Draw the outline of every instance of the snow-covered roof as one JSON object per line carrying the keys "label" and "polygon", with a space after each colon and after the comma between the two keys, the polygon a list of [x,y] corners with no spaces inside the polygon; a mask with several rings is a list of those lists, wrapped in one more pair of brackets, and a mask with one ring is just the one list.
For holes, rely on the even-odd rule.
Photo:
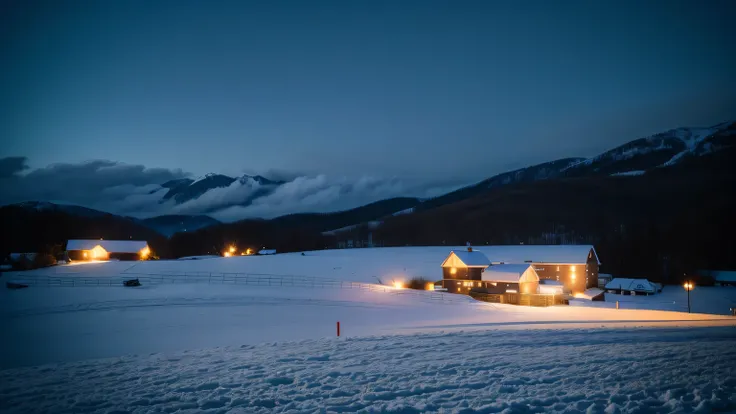
{"label": "snow-covered roof", "polygon": [[257,252],[260,255],[271,255],[276,253],[276,250],[274,249],[263,249]]}
{"label": "snow-covered roof", "polygon": [[484,281],[516,283],[539,281],[538,276],[530,264],[504,264],[491,266],[483,273],[481,277]]}
{"label": "snow-covered roof", "polygon": [[657,285],[645,279],[616,278],[605,285],[605,289],[612,289],[621,290],[642,292],[655,293],[657,292]]}
{"label": "snow-covered roof", "polygon": [[501,245],[499,246],[484,246],[478,247],[478,250],[484,253],[494,263],[523,263],[528,262],[533,263],[568,264],[587,264],[588,256],[592,252],[593,257],[600,265],[600,261],[594,248],[592,245]]}
{"label": "snow-covered roof", "polygon": [[577,299],[593,300],[593,298],[597,297],[604,293],[603,290],[596,288],[590,288],[581,293],[577,293],[573,296]]}
{"label": "snow-covered roof", "polygon": [[447,258],[442,263],[441,267],[480,267],[485,268],[489,266],[491,262],[483,253],[475,250],[471,251],[463,250],[453,250]]}
{"label": "snow-covered roof", "polygon": [[109,253],[137,253],[149,246],[146,241],[132,240],[69,240],[67,243],[66,250],[90,250],[99,245]]}

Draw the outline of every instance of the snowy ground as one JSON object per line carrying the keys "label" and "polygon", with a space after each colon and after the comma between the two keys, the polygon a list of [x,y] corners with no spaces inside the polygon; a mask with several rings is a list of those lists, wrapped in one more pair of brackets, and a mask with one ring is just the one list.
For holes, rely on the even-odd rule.
{"label": "snowy ground", "polygon": [[375,292],[359,289],[317,288],[185,284],[181,285],[159,285],[139,288],[107,287],[47,288],[36,287],[15,291],[0,289],[0,311],[5,339],[0,357],[0,368],[115,356],[132,353],[166,352],[277,341],[311,339],[335,336],[336,322],[340,320],[343,335],[352,336],[380,335],[467,329],[502,329],[651,326],[736,326],[736,318],[710,315],[655,311],[600,309],[569,307],[538,308],[491,304],[474,301],[467,296],[377,287]]}
{"label": "snowy ground", "polygon": [[[652,296],[635,296],[605,293],[605,302],[596,302],[573,300],[572,305],[614,309],[618,300],[620,309],[639,309],[668,310],[682,312],[688,312],[687,290],[680,286],[665,286],[662,292]],[[730,315],[730,309],[736,307],[736,287],[707,287],[698,286],[690,293],[691,311],[695,313],[704,313]]]}
{"label": "snowy ground", "polygon": [[132,356],[0,371],[0,411],[10,413],[61,412],[177,412],[181,413],[322,412],[387,412],[404,413],[437,412],[487,413],[496,412],[584,412],[588,413],[639,412],[736,412],[736,328],[725,328],[522,331],[482,331],[314,340],[212,349],[202,351]]}
{"label": "snowy ground", "polygon": [[[3,280],[51,276],[60,280],[102,283],[100,287],[61,287],[35,286],[21,290],[0,289],[0,412],[315,412],[377,412],[538,412],[545,411],[616,412],[736,411],[736,318],[720,315],[637,309],[656,307],[683,310],[676,286],[655,297],[607,296],[623,303],[619,311],[613,302],[587,302],[585,306],[537,308],[481,303],[461,295],[325,281],[384,281],[438,271],[437,250],[411,249],[363,249],[261,257],[221,258],[186,261],[88,263],[3,275]],[[734,288],[697,288],[692,294],[694,312],[708,310],[706,303],[722,305],[733,299]],[[139,275],[145,286],[124,289],[117,280]],[[294,279],[267,276],[272,286],[264,285],[255,274],[301,275]],[[335,322],[341,321],[342,337],[335,338]]]}

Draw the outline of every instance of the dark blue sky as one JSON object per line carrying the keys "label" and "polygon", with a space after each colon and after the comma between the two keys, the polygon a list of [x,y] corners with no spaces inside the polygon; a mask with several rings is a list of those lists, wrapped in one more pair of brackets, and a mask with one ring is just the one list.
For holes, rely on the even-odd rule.
{"label": "dark blue sky", "polygon": [[509,169],[568,156],[590,156],[629,140],[679,126],[705,126],[736,118],[736,3],[732,1],[458,1],[309,1],[280,2],[212,1],[23,1],[2,2],[0,25],[3,76],[0,80],[0,156],[26,156],[34,169],[52,163],[104,159],[151,167],[180,168],[195,175],[213,171],[231,174],[275,170],[309,174],[395,176],[418,180],[475,181]]}

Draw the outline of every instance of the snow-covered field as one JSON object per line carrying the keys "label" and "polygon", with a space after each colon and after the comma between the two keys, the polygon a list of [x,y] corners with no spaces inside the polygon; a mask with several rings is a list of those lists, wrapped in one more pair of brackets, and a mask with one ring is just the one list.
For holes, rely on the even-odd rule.
{"label": "snow-covered field", "polygon": [[[410,276],[436,276],[447,248],[404,248],[396,249],[363,249],[268,256],[179,261],[94,263],[63,266],[3,276],[3,280],[51,276],[66,280],[117,281],[108,287],[51,287],[40,285],[21,290],[0,289],[0,321],[3,333],[0,348],[0,412],[306,412],[323,411],[448,412],[631,411],[658,412],[736,410],[736,317],[632,308],[672,300],[676,306],[662,308],[683,310],[676,289],[651,297],[620,296],[621,310],[612,309],[613,303],[586,302],[589,307],[569,306],[537,308],[481,303],[461,295],[352,284],[309,284],[309,280],[341,280],[365,282],[404,280]],[[223,277],[222,273],[296,275],[305,283],[264,285],[238,284],[234,276]],[[724,294],[730,299],[736,290],[696,288],[691,299]],[[123,288],[116,279],[139,275],[145,282],[141,288]],[[167,274],[178,275],[159,284],[144,278]],[[342,337],[336,338],[336,321],[341,323]],[[271,281],[290,280],[280,275]]]}
{"label": "snow-covered field", "polygon": [[663,412],[735,412],[736,400],[736,329],[732,328],[521,331],[482,331],[312,340],[239,346],[178,353],[127,356],[71,363],[0,371],[0,409],[7,413],[64,412],[143,413],[147,412],[210,413],[293,412],[379,412],[406,413],[437,412],[490,413],[564,412],[568,413]]}
{"label": "snow-covered field", "polygon": [[[687,290],[680,286],[665,286],[662,292],[652,296],[633,296],[609,293],[605,293],[605,302],[596,302],[572,300],[571,305],[578,306],[609,308],[614,309],[618,300],[620,309],[636,309],[665,310],[683,312],[688,312]],[[697,286],[690,293],[691,312],[696,313],[702,313],[730,315],[730,309],[736,307],[736,287],[707,287]]]}

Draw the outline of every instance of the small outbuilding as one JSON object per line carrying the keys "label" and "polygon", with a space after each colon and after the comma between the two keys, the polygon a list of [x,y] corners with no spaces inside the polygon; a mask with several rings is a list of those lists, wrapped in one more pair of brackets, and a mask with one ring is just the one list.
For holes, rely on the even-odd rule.
{"label": "small outbuilding", "polygon": [[144,260],[148,258],[151,252],[149,247],[146,241],[132,240],[68,240],[66,249],[69,259],[75,261],[98,260],[107,260],[111,259],[126,260]]}
{"label": "small outbuilding", "polygon": [[260,255],[271,255],[276,254],[277,251],[274,249],[261,249],[263,250],[259,250],[257,254]]}
{"label": "small outbuilding", "polygon": [[661,291],[661,286],[646,279],[615,278],[605,285],[605,291],[611,293],[638,295],[636,294],[646,295],[652,295]]}
{"label": "small outbuilding", "polygon": [[533,294],[538,293],[539,287],[539,277],[531,264],[504,264],[491,266],[483,273],[481,279],[484,283],[500,288],[505,292],[510,293]]}

